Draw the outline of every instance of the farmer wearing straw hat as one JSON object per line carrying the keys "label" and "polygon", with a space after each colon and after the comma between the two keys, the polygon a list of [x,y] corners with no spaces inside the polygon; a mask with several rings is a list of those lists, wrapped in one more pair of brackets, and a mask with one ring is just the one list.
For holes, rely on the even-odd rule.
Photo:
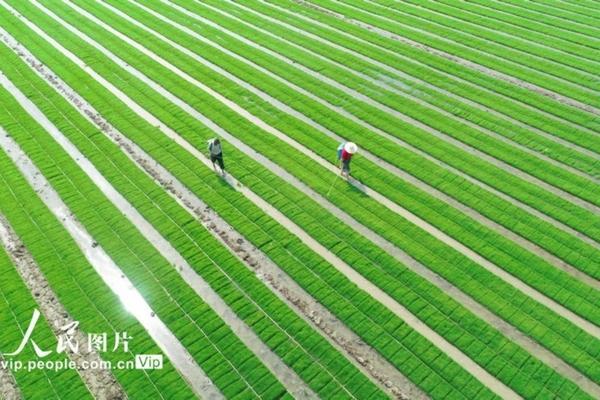
{"label": "farmer wearing straw hat", "polygon": [[217,171],[215,164],[216,161],[220,168],[222,175],[225,175],[225,169],[224,164],[221,144],[219,138],[216,138],[209,140],[208,144],[209,156],[213,166],[214,170]]}
{"label": "farmer wearing straw hat", "polygon": [[340,161],[341,176],[348,178],[350,173],[350,163],[353,155],[358,151],[358,146],[354,143],[350,142],[346,142],[341,144],[338,148],[338,158]]}

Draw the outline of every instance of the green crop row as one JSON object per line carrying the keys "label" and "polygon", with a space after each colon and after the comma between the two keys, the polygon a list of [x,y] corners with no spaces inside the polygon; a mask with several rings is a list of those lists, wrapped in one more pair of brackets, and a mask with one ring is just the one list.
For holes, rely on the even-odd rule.
{"label": "green crop row", "polygon": [[[196,359],[198,363],[219,389],[228,397],[239,396],[278,398],[285,392],[283,388],[260,361],[243,344],[235,335],[183,280],[172,265],[166,260],[146,241],[133,224],[129,223],[56,143],[49,140],[46,132],[21,108],[14,101],[6,91],[0,90],[3,114],[2,125],[11,126],[10,133],[45,175],[73,212],[137,287],[156,313]],[[67,130],[68,126],[63,123],[57,127]]]}
{"label": "green crop row", "polygon": [[[161,113],[155,110],[156,106],[152,111],[154,113],[158,113],[161,117],[166,119],[171,118],[171,124],[173,117],[174,112],[177,119],[177,128],[181,133],[182,127],[183,129],[182,122],[186,118],[178,113],[175,112],[175,108],[162,106],[159,110],[165,110],[169,112],[167,113],[163,112]],[[145,90],[143,83],[141,86],[142,88],[143,96],[132,96],[138,101],[147,103],[148,101],[143,99],[143,98],[147,99],[151,97],[151,90],[150,92],[146,86]],[[515,385],[520,386],[521,390],[538,391],[540,390],[540,387],[529,382],[527,389],[523,386],[523,382],[516,382]],[[203,100],[204,101],[195,100],[192,98],[188,98],[190,104],[196,104],[194,103],[202,104],[206,107],[210,107],[210,102]],[[226,127],[231,125],[231,123],[235,122],[236,124],[240,124],[240,121],[231,121],[228,124],[228,120],[224,115],[223,120],[219,120],[218,123]],[[198,138],[198,132],[201,128],[196,128],[193,133],[193,136],[196,138],[194,140],[197,144],[199,140],[206,139],[206,137],[202,138]],[[277,186],[278,189],[284,185],[280,183],[277,184],[276,185],[272,175],[268,178],[271,182],[271,186]],[[510,376],[515,376],[510,374],[507,370],[505,375],[503,375],[503,379],[507,379],[510,380]],[[182,92],[189,93],[189,86],[185,91],[179,90],[175,91],[179,94]],[[166,77],[170,74],[165,74],[163,70],[163,74],[158,74],[162,77]],[[108,62],[104,62],[100,65],[105,68]],[[527,375],[524,371],[520,371],[522,376],[526,376]],[[128,79],[129,84],[132,84],[134,80]],[[482,360],[481,356],[482,357],[488,357],[488,356],[482,354],[479,359]],[[289,208],[279,207],[278,207],[287,211]],[[494,366],[490,366],[490,368],[497,368],[498,365]],[[93,65],[94,68],[98,68],[99,66]],[[117,44],[113,44],[110,46],[118,46]],[[188,131],[188,137],[191,132]],[[398,285],[398,282],[393,282],[397,285]],[[257,166],[257,170],[261,168]],[[127,91],[126,88],[121,88]],[[204,147],[202,144],[200,146]],[[389,285],[389,280],[387,282]],[[464,318],[462,322],[464,323]],[[488,363],[490,359],[488,358]]]}
{"label": "green crop row", "polygon": [[[235,73],[278,99],[288,103],[289,105],[330,129],[349,138],[361,142],[363,147],[418,177],[431,185],[436,185],[436,181],[431,179],[434,171],[439,171],[446,181],[449,175],[435,164],[413,160],[402,163],[408,157],[402,153],[403,149],[397,146],[392,153],[383,150],[390,144],[358,125],[341,119],[336,114],[305,97],[285,89],[278,90],[282,85],[267,85],[269,78],[256,73],[248,72],[222,54],[209,51],[203,51],[203,47],[191,40],[187,40],[187,36],[179,34],[175,38],[172,34],[170,39],[185,43],[191,49],[206,58],[211,58],[211,54],[215,56],[210,61],[223,63],[227,60],[230,72]],[[452,176],[453,186],[461,186],[456,193],[448,193],[448,188],[444,191],[487,216],[538,244],[572,264],[581,266],[582,254],[591,254],[587,258],[591,260],[598,258],[599,254],[591,255],[595,250],[568,234],[539,219],[534,218],[508,202],[494,196],[487,195],[475,186],[456,176]],[[160,10],[170,18],[185,24],[185,19],[167,9]],[[478,196],[482,200],[472,201],[463,195],[467,192],[482,192]],[[304,22],[299,23],[297,18],[290,17],[285,20],[289,23],[296,23],[299,28],[307,29],[308,25]],[[494,207],[502,211],[491,214],[484,205],[485,203],[502,205]],[[146,23],[162,32],[166,26],[153,22],[149,18]],[[295,84],[309,81],[309,77],[296,76]],[[214,35],[209,35],[210,28],[202,27],[202,34],[212,39]],[[238,53],[243,46],[239,43],[229,47]],[[327,34],[318,28],[311,32],[323,37]],[[346,39],[337,43],[351,46],[354,42]],[[316,93],[319,89],[319,85],[314,85],[309,89]],[[588,273],[599,273],[597,268],[587,269]],[[538,226],[537,230],[523,229],[528,226]],[[256,5],[253,1],[244,5]],[[386,54],[381,54],[382,62]],[[274,12],[274,16],[283,16]],[[592,142],[587,134],[587,141]],[[269,59],[271,65],[276,64]],[[531,221],[527,225],[524,221]],[[492,99],[495,103],[498,99]],[[489,199],[482,203],[483,199]]]}
{"label": "green crop row", "polygon": [[526,15],[530,18],[540,20],[545,22],[548,21],[552,26],[564,27],[577,32],[581,32],[589,35],[593,37],[597,37],[597,21],[592,18],[591,15],[593,8],[588,7],[586,14],[581,13],[581,9],[569,7],[562,4],[557,8],[555,2],[553,6],[548,6],[539,2],[528,2],[525,6],[520,0],[506,0],[501,3],[506,7],[510,7],[513,10],[518,10],[519,15]]}
{"label": "green crop row", "polygon": [[[600,150],[600,142],[580,131],[557,121],[549,127],[547,119],[542,118],[534,111],[523,107],[508,99],[483,91],[479,86],[465,85],[453,80],[433,69],[426,69],[413,61],[350,38],[331,28],[314,25],[302,19],[256,0],[245,0],[239,3],[256,11],[318,36],[412,76],[436,85],[438,87],[497,111],[512,118],[586,148]],[[333,48],[320,42],[313,50],[328,58],[338,54],[343,54],[343,58],[335,57],[338,62],[343,61],[343,65],[352,68],[379,80],[384,76],[389,79],[388,83],[400,90],[404,90],[424,101],[429,102],[463,118],[467,118],[481,126],[498,132],[515,141],[588,173],[593,174],[597,165],[586,166],[587,162],[578,159],[579,155],[575,151],[559,146],[557,151],[552,150],[557,144],[538,135],[532,135],[529,130],[468,105],[427,86],[407,80],[400,75],[378,67],[372,63],[366,63],[344,52],[329,53]],[[285,7],[296,14],[298,5],[276,1],[278,7]],[[219,7],[233,11],[237,9],[227,3],[219,3]],[[286,40],[292,40],[298,45],[297,35],[287,35],[290,31],[286,30]],[[301,36],[303,45],[315,41],[306,36]],[[263,29],[272,29],[274,24],[259,23]],[[250,16],[246,13],[235,15],[246,20]]]}
{"label": "green crop row", "polygon": [[[445,76],[462,80],[473,84],[468,90],[475,90],[479,87],[489,93],[501,94],[504,98],[513,100],[524,105],[528,105],[566,121],[574,122],[570,129],[577,130],[579,125],[600,132],[600,125],[596,124],[592,115],[580,109],[563,104],[543,95],[509,83],[473,69],[458,64],[446,58],[433,55],[424,50],[362,28],[344,20],[308,7],[279,0],[265,0],[269,3],[275,4],[298,14],[320,22],[330,27],[364,40],[374,45],[407,56],[403,59],[391,58],[382,61],[396,69],[399,65],[409,65],[417,61],[421,71],[417,76],[421,79],[435,85]],[[458,82],[454,81],[442,87],[447,90],[453,91]],[[548,121],[542,114],[538,117],[543,123]],[[526,123],[532,124],[537,120],[530,117]],[[523,118],[518,114],[513,114],[513,118]],[[464,91],[460,96],[466,96],[470,92]],[[562,123],[559,121],[552,121],[552,125]]]}
{"label": "green crop row", "polygon": [[[364,2],[357,6],[358,2],[346,0],[342,3],[326,0],[320,0],[313,3],[319,6],[350,18],[358,20],[437,49],[534,84],[596,107],[600,106],[600,100],[588,91],[597,90],[597,84],[590,80],[588,76],[577,72],[572,69],[563,67],[530,57],[524,57],[522,53],[509,48],[491,44],[473,35],[468,35],[410,15],[403,15],[402,22],[383,17],[390,16],[390,12],[369,3]],[[583,91],[581,87],[588,89]]]}
{"label": "green crop row", "polygon": [[[499,259],[512,272],[546,291],[554,293],[562,292],[563,297],[559,301],[570,306],[574,306],[586,315],[592,315],[596,307],[592,304],[584,304],[589,301],[600,302],[591,288],[558,271],[549,265],[519,249],[499,235],[487,232],[482,235],[489,238],[486,243],[481,241],[482,232],[464,233],[464,226],[475,227],[475,222],[468,220],[457,211],[439,222],[449,233],[461,238],[471,246],[481,251],[484,255],[493,259]],[[318,133],[313,133],[309,126],[301,126],[293,129],[293,121],[283,115],[279,115],[248,94],[241,96],[248,103],[240,103],[240,98],[225,92],[226,95],[244,107],[256,113],[268,123],[281,129],[313,150],[325,157],[336,144],[330,140],[317,138]],[[384,179],[372,178],[373,187],[380,190],[398,203],[405,205],[412,202],[412,207],[424,217],[435,219],[438,213],[450,213],[444,203],[435,200],[422,193],[415,198],[413,193],[420,193],[415,191],[409,196],[400,196],[399,188],[405,189],[407,185],[397,179],[391,174],[381,171],[377,171]],[[161,51],[159,46],[159,53],[191,74],[213,86],[211,77],[215,74],[191,62],[186,64],[186,56],[168,49]],[[127,28],[127,22],[118,20],[118,27],[133,38],[138,38],[139,32]],[[537,267],[537,271],[530,268],[525,269],[521,264],[525,261]],[[435,212],[433,213],[422,206],[435,203]],[[145,39],[145,45],[156,51],[151,39]],[[377,167],[369,163],[365,168],[369,171],[376,171]],[[498,247],[497,240],[503,251],[492,251],[492,243]],[[502,256],[506,253],[520,257],[510,261],[511,256]],[[575,292],[580,292],[578,297],[567,288],[572,287]],[[168,27],[162,27],[161,32],[168,32]],[[98,14],[108,20],[109,15]],[[223,87],[216,90],[224,91]],[[126,57],[125,50],[122,55]]]}
{"label": "green crop row", "polygon": [[[116,118],[112,121],[121,131],[136,135],[135,140],[183,180],[196,193],[201,195],[244,234],[304,285],[307,290],[335,313],[352,329],[356,330],[367,343],[371,344],[403,372],[435,398],[492,398],[491,392],[484,387],[455,363],[406,325],[388,310],[359,290],[343,276],[281,227],[245,199],[216,181],[212,173],[204,168],[198,168],[198,162],[185,156],[185,152],[180,149],[175,149],[171,141],[161,136],[155,128],[144,123],[133,113],[124,111],[125,117]],[[115,107],[116,99],[80,71],[69,83],[77,88],[95,104],[101,101],[103,115],[112,116],[116,111],[123,112],[125,105]],[[79,69],[67,66],[63,58],[57,63],[42,57],[63,79]],[[36,36],[22,37],[31,47]],[[38,55],[44,56],[49,47],[43,45]],[[537,368],[537,362],[528,362],[527,368]],[[556,373],[552,378],[561,380],[557,388],[564,382]],[[568,385],[563,390],[564,394],[572,392]],[[445,305],[450,303],[442,297],[440,304]],[[168,108],[160,107],[161,112],[168,114]],[[510,345],[505,347],[506,352],[514,351]],[[325,282],[317,274],[325,274]],[[462,313],[456,312],[457,318],[462,318]],[[438,317],[436,322],[441,323],[445,320]],[[423,308],[421,303],[414,305]],[[523,364],[529,360],[524,357]],[[439,296],[441,292],[433,290]],[[160,143],[153,143],[160,138]],[[413,294],[412,301],[416,301]],[[352,304],[349,299],[358,305]]]}
{"label": "green crop row", "polygon": [[[555,50],[561,49],[563,43],[545,35],[539,35],[543,38],[543,46],[532,42],[532,34],[527,28],[521,32],[513,26],[479,17],[466,13],[464,8],[460,12],[456,8],[448,7],[442,4],[433,4],[417,0],[403,0],[401,7],[396,3],[384,0],[376,0],[372,2],[380,5],[387,11],[391,11],[391,14],[387,14],[400,21],[405,12],[420,18],[425,18],[439,25],[470,34],[484,39],[488,42],[521,51],[521,58],[525,54],[537,56],[550,62],[567,66],[577,70],[594,74],[597,67],[595,62],[600,58],[592,52],[576,47],[568,47],[569,51],[582,57],[576,57]],[[397,10],[402,14],[396,14]]]}
{"label": "green crop row", "polygon": [[[39,309],[29,290],[25,285],[15,267],[9,259],[4,249],[0,246],[0,323],[3,328],[0,334],[1,353],[11,353],[19,346],[30,323],[35,309]],[[25,369],[14,369],[6,368],[5,373],[12,373],[23,397],[29,399],[59,399],[61,393],[71,393],[76,399],[92,399],[91,395],[76,371],[72,369],[58,371],[51,369],[36,369],[29,371]],[[58,339],[51,330],[46,319],[41,315],[30,338],[39,346],[42,351],[52,351],[52,353],[42,358],[38,357],[34,352],[30,341],[22,352],[14,356],[3,355],[2,361],[20,363],[26,366],[28,362],[47,361],[57,362],[64,359],[66,355],[55,352]]]}
{"label": "green crop row", "polygon": [[[85,156],[97,166],[100,171],[159,231],[187,260],[193,267],[222,297],[258,334],[283,359],[287,360],[296,371],[323,397],[342,396],[345,387],[357,398],[376,398],[381,395],[375,386],[332,347],[328,342],[313,331],[310,326],[297,316],[258,279],[221,245],[172,198],[146,175],[134,166],[124,154],[108,139],[101,135],[58,94],[46,86],[44,95],[24,87],[26,95],[39,104],[56,126],[60,126],[63,133],[82,150]],[[14,83],[32,82],[32,74],[24,78],[16,71],[5,71]]]}
{"label": "green crop row", "polygon": [[564,26],[550,26],[539,21],[524,18],[517,15],[512,15],[503,10],[497,3],[483,2],[480,0],[476,0],[470,3],[463,3],[458,6],[450,1],[446,0],[442,0],[441,3],[474,13],[486,19],[492,19],[495,21],[500,21],[500,25],[493,25],[493,29],[497,26],[502,26],[511,33],[518,35],[527,39],[534,39],[540,43],[551,43],[553,47],[561,48],[565,51],[587,58],[597,58],[594,53],[584,48],[587,47],[600,48],[600,40],[594,37],[586,36],[564,29]]}
{"label": "green crop row", "polygon": [[[493,166],[479,158],[430,135],[425,134],[420,130],[377,109],[356,101],[348,96],[338,96],[336,90],[330,87],[324,88],[321,83],[312,87],[311,91],[318,93],[325,98],[333,98],[329,101],[335,105],[341,104],[358,117],[379,128],[394,135],[439,159],[516,198],[589,236],[600,240],[600,218],[592,213],[515,176]],[[543,179],[556,183],[564,189],[595,203],[599,202],[598,189],[588,181],[576,178],[562,170],[552,177],[545,172],[550,168],[547,163],[536,163],[526,157],[519,157],[520,163],[531,163],[530,170]],[[248,33],[246,28],[234,23],[229,28],[241,33],[246,32],[247,37],[256,41],[260,34],[254,31]],[[464,132],[457,127],[450,127],[446,125],[444,129],[462,137]],[[488,148],[492,145],[499,147],[496,143],[489,143],[484,140],[475,140],[475,147],[480,147],[484,145]],[[211,10],[189,6],[206,17],[211,15]],[[271,44],[274,52],[286,46]],[[305,62],[306,57],[297,56],[298,62]],[[223,17],[216,17],[220,24],[225,24]],[[267,62],[273,66],[278,64],[271,59]],[[308,81],[308,75],[302,74],[302,79]],[[573,184],[577,181],[581,184],[577,189]],[[564,179],[555,179],[562,175]],[[265,64],[265,68],[272,68]]]}
{"label": "green crop row", "polygon": [[[129,352],[108,352],[103,355],[104,359],[114,364],[133,360],[135,354],[161,354],[160,350],[137,321],[128,314],[108,287],[95,272],[73,240],[50,212],[4,153],[0,150],[0,182],[4,190],[0,191],[0,210],[7,218],[32,255],[60,301],[73,319],[79,321],[81,330],[85,332],[114,334],[114,332],[126,332],[133,337]],[[169,393],[173,399],[189,399],[194,397],[186,384],[166,358],[162,370],[146,371],[130,369],[117,369],[112,371],[130,399],[162,399],[161,393]],[[47,398],[46,393],[39,398]],[[40,339],[39,344],[46,344]]]}

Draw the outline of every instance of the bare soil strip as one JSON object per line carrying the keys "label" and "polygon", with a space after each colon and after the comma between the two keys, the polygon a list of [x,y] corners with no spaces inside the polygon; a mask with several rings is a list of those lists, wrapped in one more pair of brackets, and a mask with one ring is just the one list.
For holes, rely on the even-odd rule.
{"label": "bare soil strip", "polygon": [[[182,26],[182,31],[192,34],[195,38],[213,46],[226,53],[268,75],[295,90],[305,95],[360,125],[404,148],[405,148],[419,155],[443,168],[448,170],[455,174],[509,202],[562,230],[584,241],[590,245],[600,249],[600,243],[556,220],[519,201],[470,176],[416,148],[398,138],[387,133],[359,119],[342,108],[332,105],[328,103],[299,87],[286,81],[267,70],[249,61],[206,39],[194,32]],[[173,24],[175,23],[140,4],[133,3],[166,22]],[[294,112],[296,117],[316,127],[314,122],[304,117],[300,113]],[[229,74],[221,70],[215,69],[231,79],[236,79],[235,77],[231,78]],[[244,87],[249,88],[252,87],[246,83],[243,83]],[[201,62],[202,58],[196,58]],[[238,79],[236,82],[244,82]],[[169,2],[163,0],[164,4]],[[180,11],[188,11],[184,9]]]}
{"label": "bare soil strip", "polygon": [[494,70],[473,62],[423,44],[374,26],[354,19],[348,18],[342,15],[323,8],[315,4],[302,0],[293,0],[298,3],[336,17],[340,19],[388,38],[393,39],[420,49],[437,56],[445,58],[459,64],[486,74],[495,78],[515,85],[545,96],[567,105],[578,108],[595,115],[600,115],[600,109],[568,97],[500,72]]}
{"label": "bare soil strip", "polygon": [[[463,254],[522,292],[538,301],[596,337],[600,337],[600,328],[572,312],[495,265],[423,220],[388,199],[384,196],[372,190],[359,182],[351,180],[350,183],[385,206],[413,223]],[[336,168],[287,136],[265,123],[237,105],[175,67],[156,55],[83,10],[74,7],[78,12],[112,32],[120,38],[133,46],[199,88],[205,91],[228,107],[264,130],[292,146],[334,173],[338,173]],[[219,127],[214,126],[221,131],[221,135],[261,163],[305,193],[311,193],[311,197],[318,200],[325,208],[344,220],[349,221],[351,226],[359,226],[369,232],[369,237],[376,237],[385,242],[388,247],[397,248],[379,235],[364,226],[319,194],[309,188],[278,165],[255,151]],[[86,36],[86,39],[98,46],[109,57],[114,61],[123,65],[132,73],[186,111],[192,115],[200,116],[205,124],[216,125],[197,111],[133,68],[127,65],[115,55]],[[84,34],[75,30],[83,39]]]}
{"label": "bare soil strip", "polygon": [[47,180],[27,156],[4,130],[0,129],[0,145],[13,161],[23,175],[55,216],[69,233],[89,262],[111,290],[119,297],[124,306],[144,327],[175,367],[188,382],[191,388],[202,398],[213,399],[219,399],[223,398],[192,357],[163,322],[159,319],[140,293],[103,249],[76,218]]}
{"label": "bare soil strip", "polygon": [[[249,13],[259,16],[269,21],[338,50],[343,51],[366,62],[374,65],[390,73],[417,84],[422,85],[437,92],[453,98],[479,110],[493,115],[506,121],[533,132],[565,147],[600,160],[599,154],[534,127],[525,124],[499,112],[430,84],[383,63],[321,37],[249,8],[241,4],[228,0],[226,1]],[[494,137],[555,165],[559,165],[570,172],[600,183],[600,180],[588,174],[538,152],[481,126],[474,124],[458,115],[454,115],[433,105],[426,103],[421,99],[424,95],[417,90],[389,76],[383,76],[377,79],[331,60],[336,66],[350,71],[357,76],[394,93],[408,97],[412,100],[431,108],[451,118],[456,119],[476,129],[481,130]],[[335,30],[357,42],[366,43],[362,39],[353,37],[345,32]],[[294,15],[297,19],[309,22],[312,22],[307,18],[301,15]],[[400,54],[385,49],[385,51],[401,58],[407,59]],[[273,6],[281,11],[289,14],[289,11]],[[234,15],[228,14],[232,18],[242,21]],[[264,29],[256,27],[254,28],[267,33]],[[315,25],[324,26],[315,20]],[[312,54],[318,55],[307,49],[303,49]],[[373,45],[367,42],[367,46],[378,47]]]}
{"label": "bare soil strip", "polygon": [[313,399],[317,397],[296,374],[256,336],[252,329],[241,320],[237,316],[208,284],[200,277],[180,254],[154,228],[101,174],[73,144],[46,118],[44,114],[15,87],[5,81],[0,76],[0,83],[7,87],[19,102],[49,133],[61,146],[78,165],[94,182],[114,205],[121,211],[124,216],[137,226],[140,232],[177,270],[186,282],[224,321],[249,349],[255,353],[269,368],[295,397],[299,399]]}
{"label": "bare soil strip", "polygon": [[294,62],[277,53],[251,41],[242,36],[227,30],[211,21],[171,3],[169,0],[160,0],[163,2],[170,5],[189,16],[223,31],[245,43],[257,49],[275,57],[303,71],[316,77],[326,83],[344,92],[349,95],[383,111],[401,120],[419,128],[428,133],[488,162],[493,165],[526,181],[536,185],[556,195],[566,199],[573,203],[590,211],[600,213],[600,207],[578,197],[539,179],[483,152],[478,149],[466,144],[443,133],[419,121],[405,115],[389,107],[378,102],[363,94],[345,86],[332,79],[331,79]]}
{"label": "bare soil strip", "polygon": [[[0,244],[5,248],[17,270],[36,301],[42,314],[57,337],[61,334],[60,327],[74,320],[61,303],[31,255],[16,234],[6,219],[0,214]],[[77,353],[73,352],[71,348],[67,347],[66,355],[78,365],[77,371],[94,397],[98,399],[123,399],[127,397],[123,389],[110,370],[102,369],[84,369],[81,363],[98,363],[102,360],[95,350],[89,351],[87,334],[78,327],[73,335],[80,345]]]}
{"label": "bare soil strip", "polygon": [[[90,105],[66,84],[45,67],[30,53],[11,39],[11,48],[20,56],[43,78],[49,83],[85,117],[94,124],[114,142],[119,145],[125,154],[166,190],[197,218],[214,236],[227,246],[273,290],[283,300],[314,327],[319,329],[339,351],[345,352],[364,373],[370,376],[395,398],[425,399],[426,395],[379,355],[375,350],[368,346],[355,334],[306,292],[259,250],[254,247],[240,234],[224,221],[212,210],[165,169],[142,150],[113,127]],[[209,160],[204,159],[205,165],[210,166]]]}
{"label": "bare soil strip", "polygon": [[[508,398],[520,398],[516,393],[488,373],[458,349],[422,322],[406,309],[330,252],[285,216],[247,188],[243,187],[228,174],[226,180],[230,185],[246,196],[272,217],[276,219],[289,230],[343,273],[353,282],[372,295],[421,334],[426,337],[478,379],[499,395]],[[141,116],[160,129],[200,160],[210,166],[210,161],[206,160],[204,155],[151,115],[145,110],[136,105],[129,99],[110,84],[104,85],[105,80],[89,69],[85,67],[85,63],[50,38],[53,46],[60,50],[71,59],[76,61],[79,65],[110,90]],[[195,117],[208,124],[210,128],[221,134],[222,130],[217,126],[209,121],[205,121],[204,117],[194,112]],[[46,38],[44,33],[36,27],[36,32]],[[158,85],[151,83],[151,87],[156,90]],[[166,91],[162,89],[163,96]]]}

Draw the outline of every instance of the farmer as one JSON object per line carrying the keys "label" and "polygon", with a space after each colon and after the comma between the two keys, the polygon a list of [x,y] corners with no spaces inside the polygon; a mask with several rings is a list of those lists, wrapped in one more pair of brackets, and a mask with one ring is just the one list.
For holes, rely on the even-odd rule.
{"label": "farmer", "polygon": [[210,159],[212,163],[214,170],[217,171],[216,167],[215,162],[217,162],[220,168],[222,175],[225,175],[225,169],[224,164],[221,144],[219,138],[213,138],[208,143],[208,147]]}
{"label": "farmer", "polygon": [[346,178],[349,178],[350,170],[350,164],[352,157],[358,150],[357,145],[351,142],[344,142],[339,145],[337,150],[338,152],[338,159],[340,162],[341,175]]}

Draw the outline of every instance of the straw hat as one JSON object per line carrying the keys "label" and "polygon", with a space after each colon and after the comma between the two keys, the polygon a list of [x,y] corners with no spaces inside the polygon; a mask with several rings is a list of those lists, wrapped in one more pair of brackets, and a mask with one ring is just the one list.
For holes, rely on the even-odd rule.
{"label": "straw hat", "polygon": [[352,154],[356,153],[358,151],[358,147],[355,143],[351,142],[349,142],[344,145],[344,150],[349,153]]}

